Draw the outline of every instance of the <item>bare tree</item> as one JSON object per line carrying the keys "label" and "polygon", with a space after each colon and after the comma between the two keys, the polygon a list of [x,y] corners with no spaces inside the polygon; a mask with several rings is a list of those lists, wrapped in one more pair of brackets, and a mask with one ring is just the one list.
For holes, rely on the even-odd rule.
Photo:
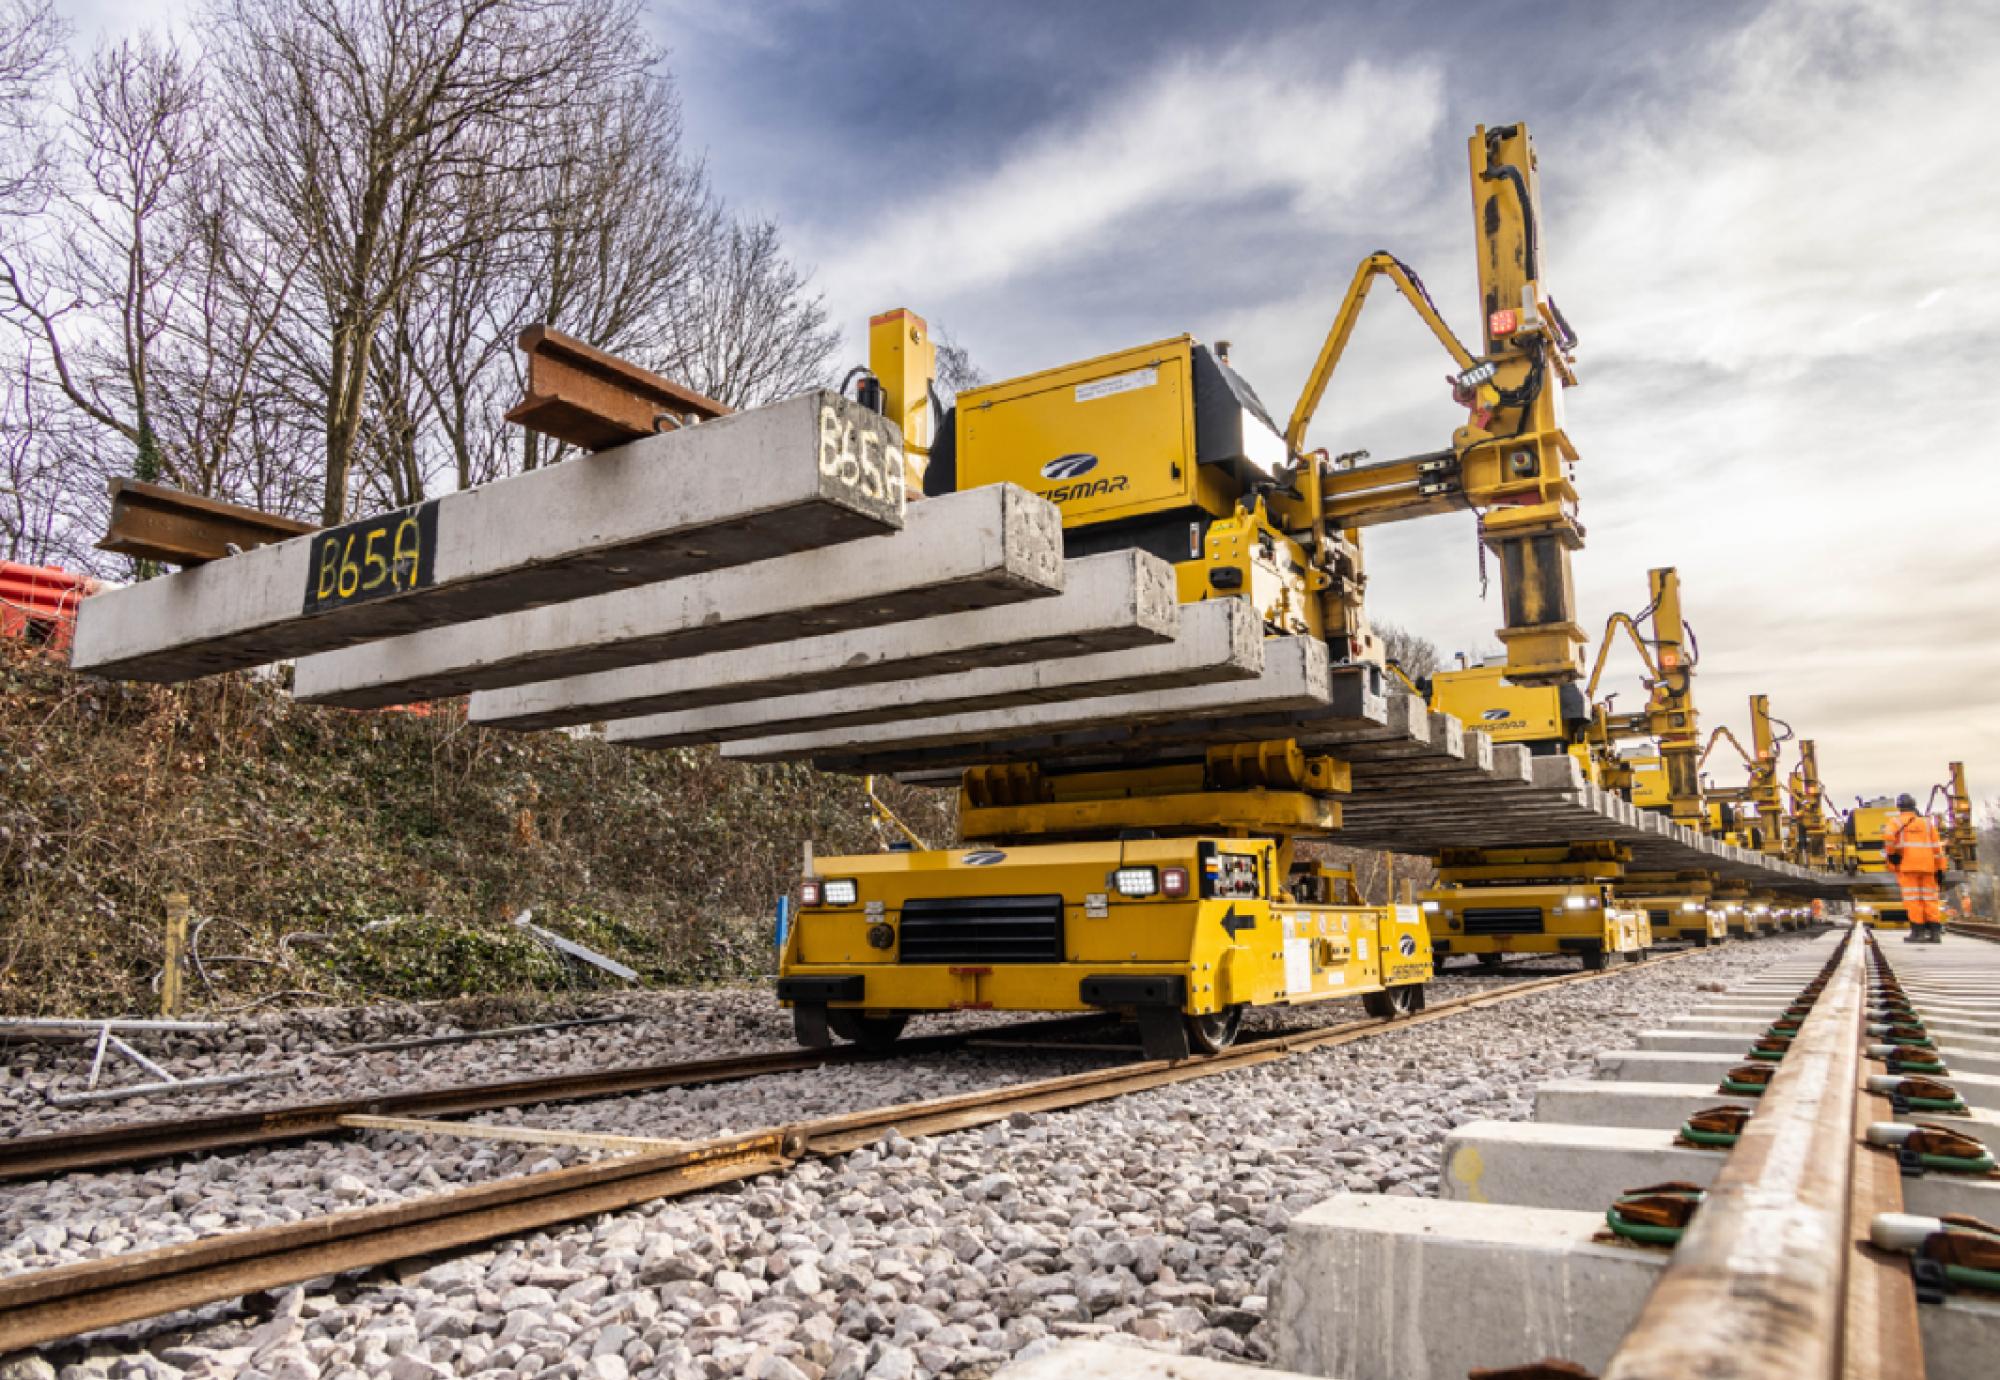
{"label": "bare tree", "polygon": [[935,347],[935,384],[946,407],[954,406],[959,392],[984,385],[990,380],[973,360],[968,349],[959,343],[943,328],[933,324],[932,336]]}
{"label": "bare tree", "polygon": [[545,437],[507,432],[498,419],[523,384],[515,340],[522,326],[544,322],[616,353],[634,355],[677,375],[681,362],[669,356],[672,322],[723,222],[700,165],[684,153],[680,107],[670,82],[652,72],[591,101],[550,113],[546,135],[557,147],[532,196],[545,212],[534,225],[442,264],[429,283],[423,382],[451,451],[455,482],[461,489],[519,468],[533,468],[560,453]]}
{"label": "bare tree", "polygon": [[227,179],[215,164],[212,110],[193,63],[173,45],[145,36],[98,49],[70,70],[64,167],[38,237],[0,249],[0,314],[20,328],[33,381],[67,402],[69,415],[58,423],[46,405],[37,444],[62,451],[55,463],[73,502],[86,511],[100,504],[102,477],[126,473],[214,496],[233,493],[243,476],[237,434],[254,396],[250,370],[289,282],[289,271],[238,239]]}
{"label": "bare tree", "polygon": [[1426,638],[1397,624],[1384,620],[1376,620],[1372,628],[1381,641],[1386,657],[1402,669],[1412,680],[1420,681],[1432,675],[1439,669],[1442,658],[1437,646]]}
{"label": "bare tree", "polygon": [[836,339],[820,296],[808,296],[805,275],[783,255],[776,226],[768,221],[734,222],[711,242],[666,353],[669,365],[695,389],[736,407],[751,406],[793,394],[822,382]]}
{"label": "bare tree", "polygon": [[[60,31],[36,0],[0,0],[0,12],[33,20],[0,36],[0,131],[40,129],[54,111],[57,137],[36,159],[38,203],[0,225],[0,420],[0,539],[8,550],[59,554],[88,570],[105,566],[86,535],[103,516],[105,475],[130,473],[290,515],[338,521],[355,505],[397,506],[561,458],[559,445],[506,427],[501,416],[520,393],[518,333],[542,320],[739,404],[756,404],[823,381],[834,342],[821,305],[770,224],[730,218],[683,144],[681,112],[660,52],[645,41],[628,0],[213,0],[199,65],[166,41],[143,38],[102,47],[67,68],[64,99],[42,100]],[[22,30],[45,35],[29,61]]]}
{"label": "bare tree", "polygon": [[60,487],[53,470],[54,448],[46,443],[42,418],[37,407],[37,391],[24,370],[0,375],[0,559],[44,565],[52,558],[59,519],[58,509],[52,501]]}
{"label": "bare tree", "polygon": [[24,215],[36,209],[44,194],[52,162],[50,141],[43,119],[48,87],[57,70],[67,27],[55,16],[52,0],[0,0],[0,214]]}
{"label": "bare tree", "polygon": [[252,190],[251,213],[265,236],[303,247],[311,308],[287,327],[289,351],[319,395],[325,430],[323,522],[344,519],[382,324],[423,275],[482,244],[533,222],[539,211],[524,194],[531,175],[550,166],[559,146],[536,135],[547,112],[643,73],[652,56],[637,34],[628,0],[222,0],[212,24],[214,52],[225,74],[234,166]]}

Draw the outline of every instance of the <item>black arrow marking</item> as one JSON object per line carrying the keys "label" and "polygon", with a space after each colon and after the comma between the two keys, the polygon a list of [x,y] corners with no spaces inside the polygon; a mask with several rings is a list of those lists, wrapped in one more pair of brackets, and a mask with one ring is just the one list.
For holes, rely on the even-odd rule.
{"label": "black arrow marking", "polygon": [[1241,931],[1257,927],[1257,920],[1254,914],[1246,916],[1239,915],[1232,903],[1222,918],[1221,923],[1226,933],[1233,938]]}

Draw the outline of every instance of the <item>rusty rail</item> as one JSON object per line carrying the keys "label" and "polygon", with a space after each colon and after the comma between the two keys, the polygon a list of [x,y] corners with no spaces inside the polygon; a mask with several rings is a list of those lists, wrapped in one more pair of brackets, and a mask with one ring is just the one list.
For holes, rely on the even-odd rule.
{"label": "rusty rail", "polygon": [[[1255,1040],[1219,1054],[1176,1063],[1144,1062],[908,1104],[897,1104],[694,1145],[683,1151],[634,1155],[276,1227],[231,1233],[172,1247],[88,1261],[0,1280],[0,1354],[241,1295],[486,1241],[785,1169],[807,1157],[832,1157],[870,1143],[892,1129],[910,1135],[937,1134],[989,1124],[1017,1112],[1068,1108],[1281,1059],[1298,1052],[1352,1043],[1545,993],[1554,988],[1627,976],[1645,970],[1631,967],[1553,976],[1444,1001],[1411,1017],[1363,1020]],[[1690,950],[1652,960],[1666,964],[1704,951]]]}
{"label": "rusty rail", "polygon": [[193,566],[221,559],[233,554],[317,531],[314,524],[271,515],[248,507],[124,477],[113,477],[107,482],[112,505],[106,532],[97,549],[169,565]]}
{"label": "rusty rail", "polygon": [[525,329],[517,342],[527,357],[528,375],[524,399],[506,414],[506,420],[593,452],[626,443],[672,427],[729,415],[731,407],[542,324]]}
{"label": "rusty rail", "polygon": [[[135,1122],[0,1141],[0,1182],[101,1169],[186,1154],[227,1151],[349,1133],[342,1119],[357,1116],[447,1117],[536,1104],[572,1103],[729,1081],[886,1057],[849,1044],[826,1050],[789,1049],[739,1056],[548,1075],[156,1121]],[[1018,1023],[1004,1027],[948,1033],[903,1040],[887,1057],[946,1052],[972,1041],[1055,1035],[1092,1028],[1107,1018],[1093,1016]]]}

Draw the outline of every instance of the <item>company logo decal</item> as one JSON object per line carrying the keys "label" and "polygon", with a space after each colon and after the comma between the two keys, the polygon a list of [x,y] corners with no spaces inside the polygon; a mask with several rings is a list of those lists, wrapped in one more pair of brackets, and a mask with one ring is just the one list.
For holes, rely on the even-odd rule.
{"label": "company logo decal", "polygon": [[1051,480],[1073,480],[1088,473],[1098,465],[1098,457],[1088,453],[1071,453],[1059,457],[1043,465],[1040,471],[1043,478]]}
{"label": "company logo decal", "polygon": [[1509,718],[1509,711],[1506,707],[1485,710],[1482,714],[1482,719],[1489,722],[1495,722]]}
{"label": "company logo decal", "polygon": [[1051,502],[1059,504],[1072,500],[1096,497],[1124,491],[1128,486],[1128,476],[1116,475],[1066,484],[1043,492],[1039,495]]}
{"label": "company logo decal", "polygon": [[961,861],[965,864],[971,866],[984,866],[993,865],[1003,861],[1006,856],[1005,852],[1000,850],[981,850],[967,853]]}
{"label": "company logo decal", "polygon": [[1406,934],[1399,939],[1398,947],[1400,954],[1405,958],[1411,958],[1415,956],[1417,945],[1413,936]]}

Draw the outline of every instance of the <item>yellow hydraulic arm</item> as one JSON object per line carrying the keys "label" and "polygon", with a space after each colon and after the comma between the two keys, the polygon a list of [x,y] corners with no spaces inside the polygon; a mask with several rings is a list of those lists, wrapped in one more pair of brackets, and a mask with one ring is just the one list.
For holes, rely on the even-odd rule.
{"label": "yellow hydraulic arm", "polygon": [[1788,787],[1792,800],[1792,822],[1799,855],[1796,860],[1815,869],[1828,866],[1829,825],[1825,803],[1825,789],[1818,771],[1814,740],[1801,740],[1799,747],[1800,760],[1791,773]]}
{"label": "yellow hydraulic arm", "polygon": [[1575,384],[1575,337],[1544,290],[1538,174],[1534,149],[1525,124],[1478,129],[1469,144],[1485,353],[1476,358],[1453,336],[1413,273],[1387,253],[1369,256],[1354,277],[1286,431],[1293,452],[1303,454],[1305,437],[1375,278],[1386,276],[1415,308],[1457,366],[1452,389],[1471,416],[1454,434],[1450,450],[1383,464],[1346,466],[1321,458],[1316,465],[1322,523],[1354,541],[1360,527],[1432,513],[1470,509],[1481,514],[1481,537],[1500,562],[1509,680],[1526,685],[1568,684],[1580,678],[1584,635],[1576,622],[1569,554],[1583,543],[1571,470],[1578,457],[1562,426],[1562,389]]}
{"label": "yellow hydraulic arm", "polygon": [[1750,772],[1746,785],[1734,788],[1704,787],[1709,800],[1721,802],[1748,802],[1756,806],[1760,852],[1782,856],[1790,851],[1781,779],[1778,768],[1781,744],[1794,736],[1791,727],[1770,715],[1768,695],[1754,695],[1749,698],[1752,746],[1749,751],[1725,725],[1717,728],[1700,757],[1703,766],[1719,741],[1726,738],[1743,758]]}
{"label": "yellow hydraulic arm", "polygon": [[1945,840],[1947,856],[1953,869],[1972,870],[1977,864],[1977,831],[1963,762],[1951,762],[1949,766],[1948,798],[1949,816]]}
{"label": "yellow hydraulic arm", "polygon": [[[1586,689],[1586,701],[1595,705],[1597,691],[1616,632],[1624,631],[1645,664],[1648,701],[1643,710],[1616,716],[1599,706],[1592,732],[1604,748],[1623,737],[1647,736],[1657,741],[1667,779],[1672,820],[1690,827],[1704,828],[1706,811],[1699,769],[1705,757],[1700,742],[1693,692],[1693,674],[1697,659],[1688,648],[1677,570],[1668,566],[1648,571],[1649,604],[1637,617],[1618,611],[1607,623]],[[1651,620],[1650,638],[1639,629],[1641,620]]]}

